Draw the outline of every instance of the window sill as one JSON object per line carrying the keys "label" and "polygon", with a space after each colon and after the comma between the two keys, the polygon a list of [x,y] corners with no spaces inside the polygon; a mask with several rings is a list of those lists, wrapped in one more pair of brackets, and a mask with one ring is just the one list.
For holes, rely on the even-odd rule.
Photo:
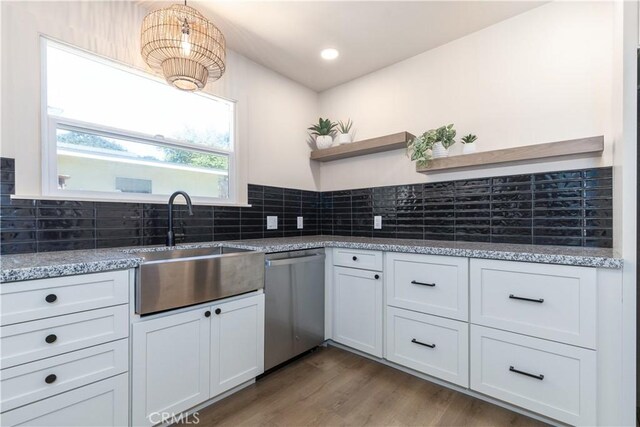
{"label": "window sill", "polygon": [[[140,203],[163,204],[167,204],[169,196],[146,197],[143,199],[129,198],[125,197],[111,198],[89,197],[85,197],[69,195],[68,197],[61,196],[41,195],[11,195],[11,199],[22,200],[44,200],[73,201],[105,202],[116,203]],[[245,203],[224,202],[211,200],[204,198],[191,197],[193,205],[212,206],[237,207],[251,207],[252,205]],[[184,204],[183,198],[176,198],[176,204]]]}

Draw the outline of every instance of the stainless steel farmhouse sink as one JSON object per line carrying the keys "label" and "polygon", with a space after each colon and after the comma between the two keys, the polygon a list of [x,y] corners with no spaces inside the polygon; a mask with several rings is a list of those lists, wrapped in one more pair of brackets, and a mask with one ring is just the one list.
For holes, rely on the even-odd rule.
{"label": "stainless steel farmhouse sink", "polygon": [[145,261],[140,266],[137,273],[135,302],[137,314],[144,315],[206,302],[254,291],[264,287],[264,270],[265,260],[264,253],[222,246],[209,248],[162,250],[155,252],[139,252]]}

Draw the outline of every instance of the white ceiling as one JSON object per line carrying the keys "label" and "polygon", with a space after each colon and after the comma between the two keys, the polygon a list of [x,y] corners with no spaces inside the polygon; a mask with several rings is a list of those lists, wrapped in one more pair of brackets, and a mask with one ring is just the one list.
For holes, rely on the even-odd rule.
{"label": "white ceiling", "polygon": [[[189,1],[188,3],[213,21],[225,34],[228,47],[275,71],[317,91],[322,91],[441,45],[541,5],[541,1],[299,1]],[[341,52],[339,58],[330,62],[321,59],[319,53],[325,47],[335,47]],[[144,1],[146,7],[153,8],[164,6],[166,2]]]}

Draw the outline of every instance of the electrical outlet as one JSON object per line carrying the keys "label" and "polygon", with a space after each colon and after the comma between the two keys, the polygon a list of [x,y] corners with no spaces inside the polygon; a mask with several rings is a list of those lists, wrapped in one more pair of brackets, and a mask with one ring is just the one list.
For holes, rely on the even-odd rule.
{"label": "electrical outlet", "polygon": [[380,216],[374,216],[374,229],[382,229],[382,217]]}
{"label": "electrical outlet", "polygon": [[267,230],[277,230],[278,228],[278,217],[276,216],[267,216]]}
{"label": "electrical outlet", "polygon": [[303,216],[298,216],[297,219],[297,229],[303,229],[304,225],[303,224]]}

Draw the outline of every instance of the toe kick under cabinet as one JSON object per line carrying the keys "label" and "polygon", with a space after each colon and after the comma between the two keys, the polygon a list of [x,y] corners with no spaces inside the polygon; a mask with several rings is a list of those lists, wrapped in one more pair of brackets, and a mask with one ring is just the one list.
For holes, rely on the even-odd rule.
{"label": "toe kick under cabinet", "polygon": [[64,277],[7,283],[0,285],[1,305],[0,350],[0,424],[4,426],[29,425],[52,426],[125,426],[129,424],[129,286],[131,273],[123,270]]}
{"label": "toe kick under cabinet", "polygon": [[409,369],[417,375],[426,375],[467,390],[477,396],[485,396],[562,423],[577,425],[620,425],[621,375],[619,359],[622,348],[620,315],[622,270],[576,266],[403,253],[335,249],[327,267],[333,270],[327,288],[331,326],[326,330],[333,341]]}

